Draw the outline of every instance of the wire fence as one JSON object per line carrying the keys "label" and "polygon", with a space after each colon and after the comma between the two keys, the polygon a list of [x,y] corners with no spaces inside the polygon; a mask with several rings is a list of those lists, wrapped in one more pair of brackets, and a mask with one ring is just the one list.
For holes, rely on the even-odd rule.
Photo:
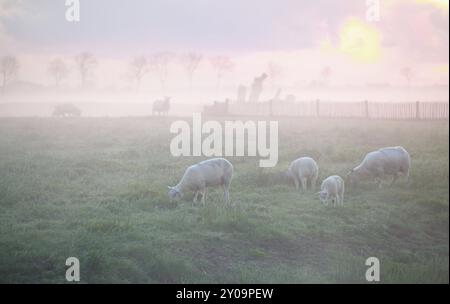
{"label": "wire fence", "polygon": [[294,103],[276,102],[254,103],[228,104],[228,115],[251,116],[281,116],[304,117],[343,118],[356,118],[379,119],[402,120],[437,120],[449,118],[449,102],[370,102],[366,101],[358,102],[329,102],[316,100],[318,101],[298,102]]}
{"label": "wire fence", "polygon": [[[370,102],[366,101],[358,102],[317,101],[282,102],[238,103],[224,103],[218,102],[211,105],[193,104],[181,104],[175,103],[171,105],[168,116],[190,116],[195,112],[201,112],[209,116],[216,116],[295,117],[326,118],[352,118],[398,120],[449,120],[449,102]],[[86,117],[143,117],[152,115],[152,103],[78,103],[74,102],[73,105],[80,109],[81,116]],[[51,117],[57,103],[0,103],[0,117]]]}

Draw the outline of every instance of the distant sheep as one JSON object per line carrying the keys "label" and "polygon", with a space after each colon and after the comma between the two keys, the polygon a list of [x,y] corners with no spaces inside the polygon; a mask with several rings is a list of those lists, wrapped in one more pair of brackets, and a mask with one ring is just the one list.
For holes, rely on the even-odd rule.
{"label": "distant sheep", "polygon": [[317,163],[312,158],[308,157],[302,157],[292,162],[288,170],[288,174],[294,181],[297,190],[301,185],[303,190],[306,191],[309,182],[313,191],[315,190],[318,176],[319,169]]}
{"label": "distant sheep", "polygon": [[327,205],[330,200],[334,206],[339,205],[344,205],[344,200],[345,184],[343,179],[340,176],[334,175],[327,178],[322,182],[321,187],[321,191],[318,193],[321,201],[323,204]]}
{"label": "distant sheep", "polygon": [[363,179],[374,178],[377,183],[379,188],[381,188],[382,178],[386,175],[393,175],[392,185],[394,184],[400,173],[404,175],[409,182],[409,178],[411,163],[410,154],[402,147],[398,146],[396,147],[391,147],[383,148],[367,154],[361,164],[350,171],[348,175],[348,180],[352,182]]}
{"label": "distant sheep", "polygon": [[152,108],[152,115],[165,115],[167,116],[171,106],[170,101],[170,97],[165,97],[165,99],[155,101]]}
{"label": "distant sheep", "polygon": [[204,108],[203,113],[207,115],[219,116],[223,115],[227,115],[229,110],[229,103],[230,103],[229,99],[226,99],[225,102],[222,102],[214,101],[213,105],[208,105],[204,106]]}
{"label": "distant sheep", "polygon": [[186,192],[191,191],[195,192],[194,199],[195,204],[198,200],[198,195],[202,194],[202,203],[205,204],[206,194],[207,187],[218,186],[222,186],[224,193],[224,198],[227,203],[230,203],[229,190],[233,174],[233,166],[228,160],[221,158],[215,158],[198,163],[187,168],[180,182],[175,187],[169,187],[169,198],[173,200],[180,199]]}
{"label": "distant sheep", "polygon": [[52,115],[54,117],[80,117],[81,115],[81,110],[77,107],[74,105],[70,103],[64,103],[55,106]]}

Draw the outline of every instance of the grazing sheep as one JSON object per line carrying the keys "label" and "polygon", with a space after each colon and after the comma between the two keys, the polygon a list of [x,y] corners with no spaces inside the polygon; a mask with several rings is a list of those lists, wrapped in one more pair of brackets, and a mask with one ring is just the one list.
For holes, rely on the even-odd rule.
{"label": "grazing sheep", "polygon": [[383,148],[373,152],[368,153],[360,165],[350,171],[348,175],[348,180],[353,183],[353,181],[370,178],[375,178],[379,188],[381,188],[382,179],[384,175],[392,175],[393,179],[391,185],[393,185],[398,177],[399,173],[403,174],[409,182],[409,176],[411,161],[409,153],[402,147],[398,146],[399,147],[391,147]]}
{"label": "grazing sheep", "polygon": [[308,157],[302,157],[292,162],[287,172],[289,176],[293,179],[295,183],[296,189],[299,189],[301,183],[303,191],[306,191],[307,189],[308,182],[310,182],[312,190],[314,191],[317,183],[318,173],[319,169],[316,162],[312,158]]}
{"label": "grazing sheep", "polygon": [[158,115],[163,115],[167,116],[169,111],[170,111],[171,105],[171,99],[170,97],[166,97],[162,100],[158,100],[154,102],[152,110],[152,114],[153,116]]}
{"label": "grazing sheep", "polygon": [[345,184],[343,179],[340,176],[334,175],[327,178],[322,182],[321,186],[321,190],[322,191],[318,192],[321,202],[327,206],[330,198],[334,206],[338,205],[344,205],[344,200]]}
{"label": "grazing sheep", "polygon": [[227,203],[230,203],[229,193],[229,189],[233,174],[233,165],[228,160],[221,158],[215,158],[198,163],[187,168],[180,182],[175,187],[169,187],[169,198],[173,200],[181,198],[187,191],[194,191],[194,203],[198,201],[198,195],[202,194],[202,203],[205,204],[206,192],[207,187],[216,186],[222,186],[224,193],[224,198]]}

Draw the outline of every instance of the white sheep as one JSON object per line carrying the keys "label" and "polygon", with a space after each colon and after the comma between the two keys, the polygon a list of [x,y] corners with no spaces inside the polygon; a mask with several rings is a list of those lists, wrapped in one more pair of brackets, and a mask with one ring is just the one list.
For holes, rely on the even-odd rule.
{"label": "white sheep", "polygon": [[410,154],[402,147],[398,146],[396,147],[391,147],[383,148],[367,154],[360,165],[351,170],[348,175],[348,178],[350,182],[363,179],[374,178],[377,183],[379,188],[381,188],[382,178],[386,175],[392,175],[393,179],[391,185],[393,185],[398,177],[399,173],[403,174],[409,182],[409,178],[411,163]]}
{"label": "white sheep", "polygon": [[321,190],[318,194],[320,199],[323,204],[328,205],[329,200],[331,200],[334,206],[339,205],[344,205],[344,199],[345,185],[344,181],[339,175],[334,175],[327,178],[322,182],[321,186]]}
{"label": "white sheep", "polygon": [[198,163],[187,168],[180,182],[175,187],[167,187],[170,189],[168,194],[170,199],[175,200],[180,198],[187,192],[192,190],[195,194],[193,200],[195,204],[198,200],[198,195],[202,194],[202,203],[205,204],[206,194],[207,187],[218,186],[222,186],[224,193],[224,198],[227,203],[230,203],[229,190],[233,174],[233,165],[227,160],[223,158],[215,158]]}
{"label": "white sheep", "polygon": [[302,157],[292,162],[288,169],[288,175],[294,180],[296,189],[299,189],[300,183],[305,192],[309,181],[314,192],[315,191],[318,175],[319,169],[317,163],[312,158],[308,157]]}

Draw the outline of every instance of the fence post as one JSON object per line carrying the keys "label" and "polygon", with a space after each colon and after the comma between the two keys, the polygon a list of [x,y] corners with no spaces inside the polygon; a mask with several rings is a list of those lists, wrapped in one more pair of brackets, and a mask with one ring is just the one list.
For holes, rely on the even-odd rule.
{"label": "fence post", "polygon": [[416,101],[416,119],[419,120],[420,120],[420,102],[418,101]]}
{"label": "fence post", "polygon": [[316,115],[319,119],[320,115],[320,101],[318,98],[316,101]]}
{"label": "fence post", "polygon": [[369,113],[369,104],[368,100],[366,100],[364,101],[365,107],[365,116],[368,120],[370,118]]}
{"label": "fence post", "polygon": [[273,100],[272,98],[269,102],[269,117],[273,117]]}

